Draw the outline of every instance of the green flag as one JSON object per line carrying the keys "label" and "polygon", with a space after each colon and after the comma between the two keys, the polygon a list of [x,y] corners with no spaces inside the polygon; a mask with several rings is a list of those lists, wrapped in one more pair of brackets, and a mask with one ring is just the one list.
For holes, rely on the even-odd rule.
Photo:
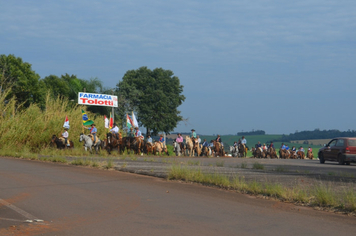
{"label": "green flag", "polygon": [[89,125],[90,125],[94,123],[93,121],[89,119],[85,111],[83,109],[82,111],[82,115],[83,125],[86,125],[84,126]]}

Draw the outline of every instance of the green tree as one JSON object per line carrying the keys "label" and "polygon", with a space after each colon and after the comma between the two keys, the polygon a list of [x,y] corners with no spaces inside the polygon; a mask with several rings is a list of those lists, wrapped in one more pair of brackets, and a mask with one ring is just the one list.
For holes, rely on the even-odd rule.
{"label": "green tree", "polygon": [[168,133],[174,130],[178,123],[183,120],[178,109],[185,99],[185,95],[182,95],[183,89],[183,85],[180,85],[180,81],[178,77],[174,76],[173,72],[169,70],[165,70],[161,68],[157,68],[152,71],[146,67],[138,68],[140,69],[127,71],[120,82],[116,85],[116,91],[119,99],[119,114],[122,118],[126,112],[134,110],[137,114],[137,119],[140,126],[142,125],[147,128],[147,133],[151,133],[156,134],[161,131]]}
{"label": "green tree", "polygon": [[54,97],[55,98],[59,96],[61,97],[68,98],[69,98],[70,88],[68,82],[63,79],[64,78],[59,78],[58,76],[54,75],[49,75],[44,78],[43,81],[46,86],[47,89],[51,90],[51,93]]}
{"label": "green tree", "polygon": [[32,70],[30,63],[24,62],[20,57],[16,57],[11,54],[7,56],[3,54],[0,57],[0,70],[1,74],[0,79],[0,85],[2,90],[9,88],[11,88],[11,92],[9,96],[15,96],[19,103],[23,103],[26,108],[32,103],[38,103],[42,108],[44,104],[44,97],[46,92],[44,84],[40,79],[40,76]]}

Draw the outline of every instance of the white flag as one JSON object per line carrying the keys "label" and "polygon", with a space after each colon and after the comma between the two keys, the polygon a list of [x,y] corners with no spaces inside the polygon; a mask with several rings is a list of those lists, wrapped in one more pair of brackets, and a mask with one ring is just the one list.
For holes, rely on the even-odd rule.
{"label": "white flag", "polygon": [[135,127],[139,127],[138,124],[137,120],[133,112],[132,113],[132,118],[133,124]]}
{"label": "white flag", "polygon": [[66,115],[65,121],[63,127],[69,129],[70,127],[68,118]]}
{"label": "white flag", "polygon": [[104,115],[105,123],[105,128],[109,128],[109,122],[108,118]]}

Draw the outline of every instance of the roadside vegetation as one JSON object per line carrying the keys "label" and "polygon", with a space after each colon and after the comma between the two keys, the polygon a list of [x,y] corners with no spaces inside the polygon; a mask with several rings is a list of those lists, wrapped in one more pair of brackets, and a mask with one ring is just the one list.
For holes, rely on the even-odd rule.
{"label": "roadside vegetation", "polygon": [[170,180],[181,180],[189,182],[194,182],[210,186],[215,186],[226,189],[239,191],[237,192],[262,196],[266,198],[272,198],[287,202],[291,202],[304,205],[349,213],[356,214],[356,192],[351,188],[337,193],[330,185],[319,182],[317,184],[307,185],[298,184],[293,187],[287,187],[277,183],[262,183],[255,180],[251,181],[247,181],[243,176],[228,176],[220,174],[213,174],[203,173],[201,169],[197,168],[194,169],[179,165],[173,165],[167,177]]}

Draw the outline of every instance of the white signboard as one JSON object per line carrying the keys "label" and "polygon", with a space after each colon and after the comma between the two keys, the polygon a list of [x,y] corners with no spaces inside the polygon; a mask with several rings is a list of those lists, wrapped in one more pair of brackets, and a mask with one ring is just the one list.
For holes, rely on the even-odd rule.
{"label": "white signboard", "polygon": [[78,95],[78,104],[85,105],[107,106],[112,107],[118,107],[118,103],[117,96],[102,94],[87,93],[83,92],[79,92]]}

